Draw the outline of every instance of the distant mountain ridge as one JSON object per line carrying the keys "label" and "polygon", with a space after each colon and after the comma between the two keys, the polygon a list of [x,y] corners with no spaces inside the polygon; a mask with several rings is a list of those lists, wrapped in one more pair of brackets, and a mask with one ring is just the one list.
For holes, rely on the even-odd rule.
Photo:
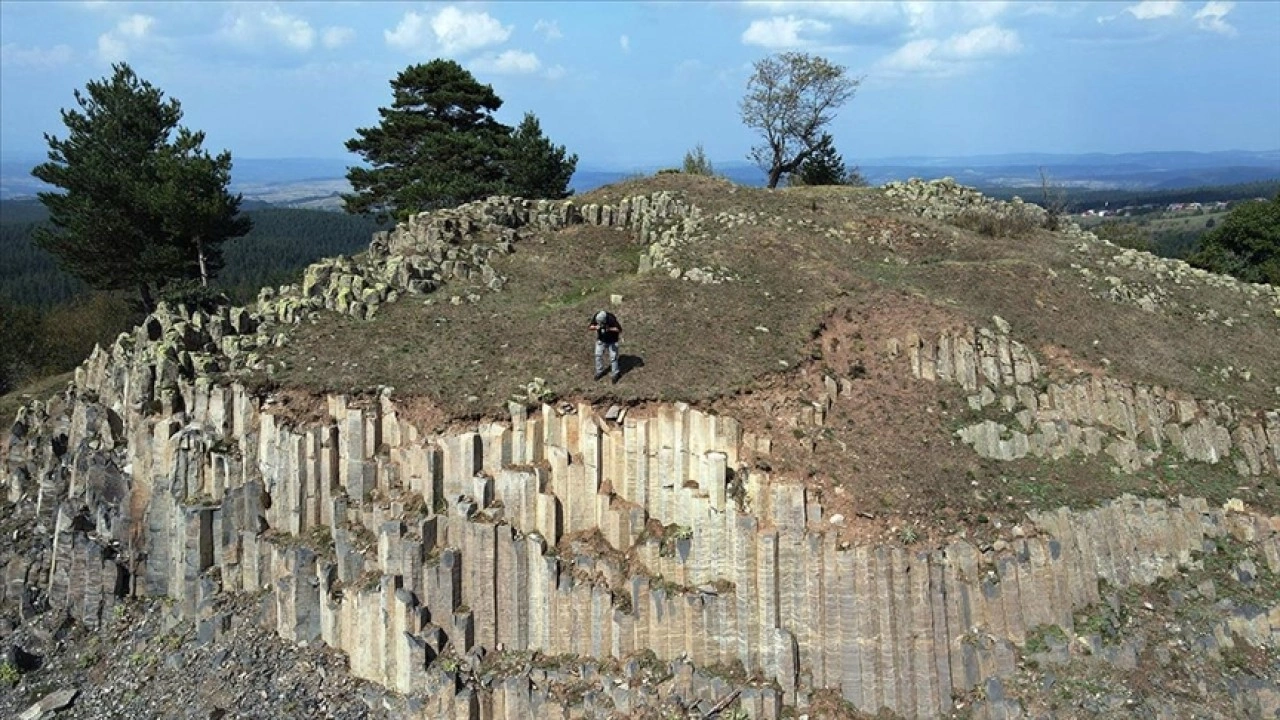
{"label": "distant mountain ridge", "polygon": [[[950,176],[967,185],[988,188],[1039,187],[1042,167],[1053,185],[1087,189],[1153,190],[1231,184],[1280,178],[1280,149],[1261,151],[1236,150],[1208,152],[1170,151],[1105,154],[1014,153],[947,157],[906,156],[859,159],[847,157],[873,185],[916,177],[928,179]],[[338,210],[341,206],[340,193],[350,190],[344,178],[352,160],[337,158],[236,158],[232,170],[232,189],[253,200],[282,206]],[[0,200],[29,196],[48,188],[29,174],[40,158],[31,156],[0,160]],[[639,174],[651,174],[662,166],[617,168],[581,165],[569,184],[575,192],[583,192]],[[744,161],[712,162],[717,172],[739,183],[759,187],[766,181],[762,170]]]}

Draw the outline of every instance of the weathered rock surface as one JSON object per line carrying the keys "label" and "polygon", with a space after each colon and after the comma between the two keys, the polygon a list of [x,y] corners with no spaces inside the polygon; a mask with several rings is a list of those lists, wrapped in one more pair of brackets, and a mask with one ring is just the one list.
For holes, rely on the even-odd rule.
{"label": "weathered rock surface", "polygon": [[[1095,511],[1034,515],[1031,530],[997,553],[961,540],[928,552],[893,546],[843,546],[822,522],[824,509],[802,489],[739,464],[741,433],[735,421],[676,404],[629,412],[622,424],[607,422],[586,405],[569,412],[512,405],[510,420],[444,436],[422,437],[387,397],[366,408],[332,396],[324,423],[292,428],[242,388],[176,381],[157,414],[141,412],[130,398],[155,396],[158,372],[90,365],[64,397],[25,409],[13,429],[7,466],[10,497],[36,497],[36,516],[53,540],[40,554],[6,558],[4,604],[42,603],[93,627],[122,597],[165,596],[209,638],[229,625],[215,600],[223,594],[264,593],[259,620],[288,641],[327,644],[348,654],[352,673],[421,700],[417,716],[506,717],[497,707],[540,708],[553,700],[525,680],[472,692],[457,669],[477,654],[528,652],[623,660],[644,649],[666,664],[686,657],[694,666],[738,666],[770,683],[747,697],[750,717],[773,717],[778,703],[803,704],[813,689],[834,688],[853,706],[871,713],[883,707],[910,717],[933,717],[951,710],[953,697],[1010,674],[1029,629],[1049,625],[1074,634],[1073,612],[1099,602],[1099,578],[1117,587],[1150,584],[1193,566],[1206,541],[1227,537],[1248,539],[1257,564],[1280,573],[1280,519],[1209,507],[1202,501],[1117,500]],[[1022,355],[996,352],[974,352],[975,374],[1017,380]],[[1249,616],[1247,641],[1274,645],[1280,637],[1279,613]]]}
{"label": "weathered rock surface", "polygon": [[1090,456],[1105,452],[1123,472],[1132,472],[1149,465],[1170,451],[1187,460],[1210,464],[1227,463],[1243,476],[1280,476],[1280,409],[1258,412],[1237,409],[1229,403],[1199,400],[1161,388],[1088,375],[1066,382],[1049,382],[1043,378],[1040,362],[1026,346],[1010,337],[1008,325],[996,316],[995,329],[973,328],[926,338],[912,332],[902,341],[893,340],[887,349],[890,354],[905,354],[912,374],[919,379],[955,382],[972,394],[967,398],[972,411],[1000,413],[1003,422],[988,418],[960,429],[956,435],[983,457],[1008,460],[1031,456],[1057,459],[1075,453]]}
{"label": "weathered rock surface", "polygon": [[[324,308],[366,319],[383,303],[454,280],[502,286],[488,258],[511,250],[522,229],[546,230],[582,223],[634,232],[647,247],[640,266],[705,283],[730,279],[703,268],[682,269],[682,248],[706,232],[700,211],[667,192],[605,206],[498,198],[414,218],[375,240],[367,258],[324,261],[308,268],[302,284],[263,294],[256,307],[211,313],[166,306],[107,349],[96,349],[63,395],[23,408],[10,432],[3,479],[15,529],[0,559],[0,611],[19,620],[68,615],[87,628],[102,628],[137,598],[163,598],[200,647],[214,647],[253,625],[297,647],[321,645],[344,652],[352,674],[388,690],[374,714],[413,718],[605,717],[666,707],[707,714],[729,695],[748,718],[773,718],[830,690],[856,710],[929,719],[963,708],[980,718],[1020,717],[1023,708],[1006,690],[1021,680],[1020,659],[1032,655],[1047,663],[1087,662],[1133,670],[1142,642],[1105,643],[1095,623],[1080,622],[1123,590],[1154,587],[1223,562],[1234,583],[1249,589],[1280,574],[1280,519],[1186,497],[1175,501],[1122,497],[1092,510],[1034,513],[1015,535],[988,547],[960,537],[936,548],[847,544],[837,534],[844,522],[801,485],[743,462],[769,450],[770,438],[743,434],[735,420],[676,403],[598,414],[594,407],[512,403],[508,418],[434,436],[419,433],[388,394],[375,400],[330,396],[320,419],[297,425],[239,385],[215,383],[211,373],[261,365],[257,349],[288,340],[275,330]],[[993,326],[891,342],[917,378],[958,383],[983,419],[957,433],[984,458],[1106,453],[1122,470],[1138,469],[1170,449],[1203,463],[1230,462],[1243,476],[1275,475],[1280,464],[1280,412],[1257,413],[1100,377],[1048,383],[1039,359],[996,317]],[[1280,647],[1280,605],[1274,598],[1218,599],[1212,581],[1195,589],[1218,615],[1183,640],[1211,658]],[[1264,675],[1233,678],[1225,715],[1270,717],[1280,708],[1280,684]],[[907,185],[887,189],[945,214],[988,203],[954,187]],[[1097,712],[1123,712],[1124,698],[1097,698]],[[820,425],[829,402],[814,404],[805,423]],[[846,381],[827,377],[827,397],[839,396]],[[90,714],[107,705],[101,696],[86,692]],[[750,220],[716,216],[721,225]]]}

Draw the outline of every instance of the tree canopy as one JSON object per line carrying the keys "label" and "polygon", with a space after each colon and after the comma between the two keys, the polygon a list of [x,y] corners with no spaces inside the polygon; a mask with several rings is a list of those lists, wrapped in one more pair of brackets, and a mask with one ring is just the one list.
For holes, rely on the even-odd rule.
{"label": "tree canopy", "polygon": [[1218,273],[1229,274],[1244,281],[1280,285],[1280,192],[1270,201],[1260,200],[1242,203],[1233,208],[1220,223],[1202,236],[1200,247],[1189,259],[1192,264]]}
{"label": "tree canopy", "polygon": [[755,63],[740,110],[743,122],[762,136],[763,142],[752,148],[750,156],[768,176],[768,188],[775,188],[784,176],[797,170],[818,149],[823,129],[833,120],[833,112],[853,96],[861,80],[848,76],[846,69],[821,57],[797,52],[787,52],[765,58]]}
{"label": "tree canopy", "polygon": [[698,143],[694,148],[686,153],[683,159],[682,168],[682,172],[687,174],[707,176],[713,176],[715,172],[712,164],[706,155],[702,144]]}
{"label": "tree canopy", "polygon": [[811,186],[840,185],[866,186],[866,182],[857,168],[847,167],[842,157],[835,148],[832,136],[828,133],[823,133],[813,152],[800,166],[792,176],[797,184]]}
{"label": "tree canopy", "polygon": [[573,194],[567,187],[576,168],[577,154],[567,154],[565,146],[557,146],[544,136],[539,121],[533,113],[526,113],[522,121],[515,129],[506,145],[504,156],[504,168],[506,172],[506,192],[515,196],[530,198],[560,199]]}
{"label": "tree canopy", "polygon": [[139,292],[145,309],[153,308],[153,293],[178,280],[206,279],[216,271],[219,246],[227,239],[247,234],[251,222],[239,215],[240,197],[227,192],[232,157],[226,151],[214,157],[202,149],[204,135],[179,126],[182,115],[180,103],[137,76],[126,63],[114,64],[112,77],[86,83],[85,93],[75,90],[76,109],[63,109],[61,116],[69,134],[63,139],[47,134],[48,161],[35,167],[31,174],[61,190],[37,195],[49,212],[49,224],[36,229],[36,242],[56,256],[60,265],[90,286],[102,290],[131,289]]}
{"label": "tree canopy", "polygon": [[360,155],[370,167],[350,167],[347,177],[355,192],[344,196],[347,212],[402,218],[411,213],[449,207],[502,192],[542,198],[564,197],[578,159],[544,137],[536,117],[529,113],[514,131],[496,120],[493,115],[503,104],[490,85],[480,84],[467,70],[453,60],[438,59],[406,68],[392,80],[393,102],[390,108],[380,108],[381,123],[374,127],[356,129],[357,137],[346,141],[347,150]]}

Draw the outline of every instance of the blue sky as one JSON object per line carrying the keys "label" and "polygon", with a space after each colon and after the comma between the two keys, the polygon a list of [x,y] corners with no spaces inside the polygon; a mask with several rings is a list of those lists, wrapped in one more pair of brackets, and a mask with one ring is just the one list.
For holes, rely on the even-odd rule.
{"label": "blue sky", "polygon": [[343,145],[356,128],[377,123],[377,108],[390,104],[389,80],[406,66],[438,57],[454,57],[505,99],[498,118],[513,125],[526,110],[536,113],[549,137],[580,155],[580,168],[616,168],[675,163],[699,141],[714,161],[742,161],[756,138],[739,122],[738,107],[753,62],[776,51],[801,50],[822,54],[864,80],[831,127],[839,148],[850,163],[886,156],[970,155],[1015,152],[1109,152],[1280,148],[1280,2],[1004,2],[364,3],[350,2],[0,2],[0,7],[0,158],[15,159],[43,152],[42,132],[63,133],[58,109],[73,105],[72,91],[110,72],[111,61],[128,60],[140,75],[182,102],[187,126],[207,131],[207,147],[242,157],[347,157]]}

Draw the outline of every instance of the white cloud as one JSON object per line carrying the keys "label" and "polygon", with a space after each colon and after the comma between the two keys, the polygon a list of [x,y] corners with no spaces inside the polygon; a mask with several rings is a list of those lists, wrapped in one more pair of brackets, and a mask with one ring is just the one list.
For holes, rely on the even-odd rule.
{"label": "white cloud", "polygon": [[1022,46],[1016,32],[993,25],[987,25],[953,37],[944,44],[942,49],[945,56],[960,60],[979,59],[990,56],[1014,54],[1021,50]]}
{"label": "white cloud", "polygon": [[141,39],[146,36],[155,22],[155,18],[150,16],[138,14],[134,14],[120,21],[117,25],[116,30],[121,34],[126,37],[134,39]]}
{"label": "white cloud", "polygon": [[1226,22],[1224,18],[1234,7],[1234,2],[1218,0],[1211,0],[1192,17],[1197,21],[1199,27],[1203,30],[1214,32],[1233,37],[1237,32],[1235,27]]}
{"label": "white cloud", "polygon": [[389,46],[407,52],[437,51],[449,54],[463,53],[504,42],[509,38],[512,31],[510,25],[505,27],[486,12],[465,12],[453,6],[446,6],[433,16],[422,15],[413,11],[406,12],[394,30],[384,31],[384,39]]}
{"label": "white cloud", "polygon": [[348,43],[354,39],[355,35],[354,29],[346,27],[335,26],[326,28],[322,34],[321,39],[322,43],[325,48],[332,49],[339,47]]}
{"label": "white cloud", "polygon": [[827,19],[848,25],[850,29],[866,31],[867,26],[900,26],[903,31],[915,35],[952,31],[959,27],[990,24],[1015,6],[1029,7],[1032,3],[1013,3],[1006,0],[974,0],[963,2],[944,3],[927,0],[907,0],[895,2],[882,0],[847,0],[835,1],[813,0],[749,0],[742,5],[749,10],[765,11],[775,15],[782,13],[795,16]]}
{"label": "white cloud", "polygon": [[619,41],[620,46],[623,52],[630,52],[630,40],[628,35],[624,34],[620,36]]}
{"label": "white cloud", "polygon": [[139,14],[133,14],[119,21],[113,29],[99,36],[98,41],[99,54],[104,61],[113,62],[126,59],[129,54],[140,44],[145,41],[155,23],[155,17]]}
{"label": "white cloud", "polygon": [[427,17],[412,11],[407,11],[394,30],[384,30],[384,38],[387,45],[397,49],[410,52],[416,50],[425,49],[428,44],[427,34],[429,29]]}
{"label": "white cloud", "polygon": [[567,70],[561,65],[557,64],[548,68],[543,75],[550,80],[558,80],[562,78],[567,74]]}
{"label": "white cloud", "polygon": [[25,48],[15,43],[6,43],[0,46],[0,64],[10,67],[25,67],[41,69],[53,68],[70,62],[73,56],[73,51],[69,46],[62,44],[47,48],[34,47]]}
{"label": "white cloud", "polygon": [[314,46],[316,33],[309,22],[297,16],[287,13],[275,3],[263,5],[238,5],[225,17],[221,33],[225,38],[242,45],[260,47],[270,44],[279,44],[296,51],[305,52]]}
{"label": "white cloud", "polygon": [[1137,4],[1124,8],[1128,13],[1138,20],[1144,20],[1159,19],[1176,15],[1180,12],[1181,0],[1144,0]]}
{"label": "white cloud", "polygon": [[742,34],[741,39],[744,44],[761,46],[770,49],[781,49],[805,47],[815,43],[814,34],[824,34],[830,31],[831,27],[828,23],[816,20],[799,18],[789,15],[785,17],[775,17],[764,20],[754,20]]}
{"label": "white cloud", "polygon": [[502,43],[508,39],[512,30],[511,26],[503,27],[500,22],[485,12],[464,12],[453,6],[446,6],[431,21],[431,29],[441,50],[447,53],[464,52]]}
{"label": "white cloud", "polygon": [[982,23],[990,23],[1004,14],[1012,7],[1013,3],[1003,0],[991,0],[984,2],[969,2],[957,4],[957,8],[962,11],[962,16],[971,22]]}
{"label": "white cloud", "polygon": [[926,38],[909,41],[897,50],[879,61],[878,68],[891,74],[919,74],[945,76],[959,74],[976,62],[996,57],[1015,54],[1021,51],[1023,45],[1015,31],[994,25],[988,25],[962,33],[955,34],[944,40]]}
{"label": "white cloud", "polygon": [[533,28],[534,32],[542,35],[546,41],[552,41],[561,39],[564,36],[558,26],[558,22],[554,20],[549,21],[540,19],[535,22]]}
{"label": "white cloud", "polygon": [[910,41],[889,55],[881,59],[878,64],[881,68],[892,72],[911,73],[932,73],[941,71],[944,67],[934,55],[939,44],[938,40],[928,39]]}
{"label": "white cloud", "polygon": [[748,9],[756,9],[775,14],[781,12],[830,18],[854,22],[885,22],[901,18],[901,9],[893,2],[857,2],[843,1],[842,2],[767,0],[765,1],[750,1],[743,3]]}
{"label": "white cloud", "polygon": [[515,50],[506,50],[499,54],[485,56],[477,59],[471,63],[472,68],[479,72],[498,74],[531,74],[537,72],[541,67],[541,62],[534,53]]}

